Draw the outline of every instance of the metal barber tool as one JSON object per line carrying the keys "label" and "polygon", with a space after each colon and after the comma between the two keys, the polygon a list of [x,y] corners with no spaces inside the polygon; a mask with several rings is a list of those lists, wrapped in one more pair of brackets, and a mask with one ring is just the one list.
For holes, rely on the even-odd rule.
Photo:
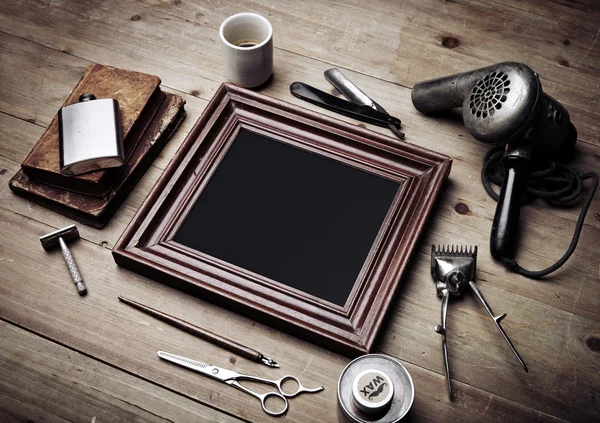
{"label": "metal barber tool", "polygon": [[[254,376],[241,374],[228,369],[222,368],[181,356],[158,350],[157,355],[162,359],[200,373],[229,385],[246,393],[258,399],[261,403],[262,410],[267,414],[274,417],[279,417],[285,415],[289,408],[289,404],[288,400],[297,396],[303,393],[317,393],[325,389],[323,386],[315,388],[307,388],[303,386],[298,378],[292,375],[288,375],[276,380],[267,379]],[[273,386],[277,389],[265,393],[261,393],[241,384],[242,380],[257,384],[264,384]],[[284,404],[279,409],[274,405],[269,405],[268,398],[278,398]],[[285,387],[287,381],[291,384]],[[295,388],[291,386],[295,384]]]}
{"label": "metal barber tool", "polygon": [[431,273],[436,282],[437,295],[442,297],[441,318],[441,325],[436,325],[434,330],[443,336],[443,351],[447,385],[449,399],[452,400],[452,393],[449,366],[446,328],[448,303],[450,296],[460,296],[468,286],[482,304],[496,325],[501,334],[527,373],[528,368],[500,324],[507,314],[495,315],[483,295],[474,282],[476,272],[477,246],[440,246],[432,245],[431,260]]}
{"label": "metal barber tool", "polygon": [[[380,105],[369,97],[353,83],[337,68],[333,68],[324,72],[325,79],[331,84],[343,95],[351,101],[357,104],[365,105],[383,114],[389,115],[389,113]],[[400,125],[396,126],[395,122],[388,125],[389,129],[399,138],[405,140],[405,133],[399,130]]]}
{"label": "metal barber tool", "polygon": [[299,98],[322,107],[352,118],[383,127],[387,127],[399,138],[404,140],[405,134],[400,130],[401,126],[400,119],[393,117],[381,106],[369,97],[336,68],[332,68],[324,72],[325,79],[329,82],[342,94],[351,101],[344,100],[301,82],[295,82],[290,85],[290,92],[295,96]]}
{"label": "metal barber tool", "polygon": [[43,247],[46,251],[58,244],[60,245],[62,254],[78,293],[82,296],[87,293],[87,289],[70,250],[66,244],[66,241],[79,238],[79,233],[77,228],[74,224],[40,237],[40,241]]}

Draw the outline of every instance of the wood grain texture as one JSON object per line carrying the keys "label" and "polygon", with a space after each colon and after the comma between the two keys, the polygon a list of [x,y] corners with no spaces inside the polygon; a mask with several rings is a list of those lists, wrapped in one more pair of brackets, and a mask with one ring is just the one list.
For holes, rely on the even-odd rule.
{"label": "wood grain texture", "polygon": [[[473,1],[449,2],[415,0],[398,3],[383,0],[361,4],[336,4],[324,10],[318,0],[310,2],[298,2],[280,9],[273,3],[244,2],[232,4],[223,1],[217,8],[210,3],[162,2],[141,5],[120,3],[119,8],[112,7],[110,2],[92,1],[85,5],[69,2],[52,3],[49,13],[44,13],[49,6],[45,1],[34,2],[28,7],[19,7],[20,2],[6,4],[0,22],[7,32],[68,52],[79,57],[100,56],[105,64],[136,63],[135,70],[160,74],[165,85],[181,84],[187,92],[196,91],[206,99],[210,98],[224,78],[219,55],[218,26],[226,16],[239,12],[240,8],[261,13],[273,20],[277,51],[291,51],[323,62],[349,68],[408,88],[418,81],[508,60],[525,62],[540,74],[545,90],[568,107],[582,140],[599,144],[597,108],[591,107],[600,92],[592,70],[600,68],[600,44],[596,42],[599,32],[572,24],[560,23],[546,17],[525,13],[516,8],[497,6],[493,10],[490,3]],[[276,54],[274,69],[288,69]],[[158,51],[162,54],[160,63],[146,60]],[[110,40],[127,38],[130,42],[116,45]],[[65,31],[60,27],[62,20],[71,22]],[[569,39],[569,46],[564,45],[564,39]],[[544,55],[538,54],[543,45]],[[162,34],[169,34],[168,42]]]}
{"label": "wood grain texture", "polygon": [[[119,305],[115,297],[121,293],[252,346],[282,362],[281,374],[292,373],[327,387],[322,394],[292,400],[288,421],[336,421],[335,385],[346,359],[195,298],[171,290],[115,266],[106,247],[112,247],[223,79],[217,29],[224,17],[243,10],[256,11],[269,18],[275,29],[275,75],[261,92],[331,116],[336,116],[292,97],[287,89],[296,80],[330,91],[321,73],[338,65],[348,77],[394,115],[402,118],[408,141],[454,157],[453,170],[405,280],[375,347],[377,351],[399,356],[414,377],[417,393],[411,421],[596,421],[600,416],[597,392],[600,330],[600,252],[598,246],[600,222],[591,215],[600,210],[598,197],[592,204],[577,251],[561,271],[546,281],[533,281],[508,273],[485,253],[495,206],[479,183],[481,160],[488,147],[472,139],[455,113],[432,117],[421,116],[411,105],[409,88],[417,81],[506,60],[524,61],[539,73],[545,90],[567,106],[580,135],[574,166],[583,171],[600,169],[598,112],[600,39],[598,27],[600,12],[595,0],[505,0],[495,1],[317,2],[220,1],[198,2],[157,0],[55,1],[4,1],[0,15],[0,316],[111,365],[120,381],[133,373],[208,406],[254,422],[266,420],[252,398],[181,369],[166,369],[153,360],[159,346],[199,359],[209,357],[215,364],[269,377],[274,373]],[[12,195],[6,184],[89,64],[100,63],[159,75],[165,89],[185,96],[189,118],[103,231],[79,227],[83,239],[74,244],[74,252],[92,294],[80,303],[59,255],[44,253],[36,236],[71,223],[68,219]],[[477,283],[495,311],[509,313],[503,324],[531,369],[525,375],[482,309],[470,295],[451,303],[449,313],[449,349],[457,400],[448,404],[444,387],[440,337],[431,329],[439,320],[439,303],[428,269],[430,243],[467,243],[481,246]],[[552,263],[566,249],[579,209],[555,209],[538,202],[523,208],[521,244],[518,257],[525,266],[539,269]],[[73,314],[88,322],[80,332],[73,321]],[[118,394],[125,401],[132,402],[132,394]]]}
{"label": "wood grain texture", "polygon": [[[408,109],[405,121],[414,142],[453,157],[458,166],[454,166],[445,193],[446,201],[439,204],[444,213],[437,217],[446,221],[434,242],[447,242],[451,240],[486,245],[495,207],[495,203],[485,193],[479,181],[480,162],[488,146],[471,139],[459,122],[453,121],[450,128],[438,118],[423,117],[412,109]],[[596,229],[600,229],[600,222],[588,215],[586,227],[578,249],[565,268],[583,268],[590,281],[583,282],[577,273],[559,272],[553,279],[559,278],[564,282],[552,285],[553,290],[531,291],[527,286],[533,282],[502,271],[497,273],[497,266],[490,258],[481,259],[479,269],[497,275],[496,284],[569,311],[598,318],[600,299],[595,293],[599,283],[595,262],[598,252],[594,249]],[[540,201],[533,206],[528,206],[523,209],[521,247],[519,257],[525,265],[541,268],[551,264],[567,247],[578,212],[577,208],[564,209],[548,208]],[[89,232],[82,236],[91,236],[99,244],[106,241],[108,247],[112,246],[158,176],[159,171],[150,171],[141,183],[151,178],[143,190],[135,191],[103,232]],[[154,165],[159,168],[164,168],[189,129],[189,122],[195,121],[206,103],[195,97],[188,95],[186,108],[190,114],[184,125]],[[578,146],[579,152],[575,165],[582,170],[598,168],[599,152],[588,144],[583,143]],[[349,73],[350,77],[361,86],[373,87],[367,90],[376,99],[389,97],[389,89],[359,74]],[[15,151],[7,152],[16,162],[26,155],[34,138],[20,137],[18,142],[8,144],[6,148],[19,149],[22,145],[21,153]],[[314,74],[310,77],[314,85],[325,84],[318,73],[327,67],[322,64],[313,65]],[[15,202],[7,189],[3,200],[14,203],[21,213],[27,213],[27,207]],[[394,108],[400,107],[401,101],[396,98],[390,98],[380,102],[386,106],[391,103]],[[317,110],[314,106],[305,104],[286,93],[288,101]],[[457,204],[465,204],[469,211],[459,215],[454,209]],[[591,210],[600,210],[600,197],[593,201]],[[6,137],[17,137],[21,132],[10,133],[6,124]],[[552,239],[556,248],[548,252],[548,239]],[[466,224],[476,232],[467,233],[461,230]],[[52,214],[40,209],[47,217],[56,220]],[[545,226],[535,226],[538,221],[545,221]],[[63,220],[55,226],[66,225],[68,221]],[[118,227],[116,222],[120,222],[124,225]],[[579,307],[573,307],[576,300]],[[33,80],[37,85],[42,81]],[[291,69],[292,79],[295,71]]]}
{"label": "wood grain texture", "polygon": [[106,422],[152,422],[156,423],[209,421],[214,422],[239,422],[239,420],[198,404],[193,401],[118,370],[0,320],[0,335],[2,342],[0,353],[0,420],[5,423],[30,422],[90,422],[95,417],[97,423]]}
{"label": "wood grain texture", "polygon": [[[127,271],[118,269],[107,251],[84,239],[72,244],[72,251],[79,264],[90,294],[84,298],[75,295],[59,252],[47,253],[37,247],[37,237],[19,237],[23,233],[39,234],[48,231],[47,225],[0,208],[0,222],[9,235],[1,244],[4,273],[0,290],[3,318],[57,341],[66,346],[212,407],[251,421],[279,421],[267,419],[253,399],[220,383],[158,361],[156,351],[160,349],[210,362],[219,366],[263,377],[278,377],[288,373],[300,376],[307,386],[323,384],[326,390],[317,395],[294,397],[285,421],[335,421],[337,415],[336,396],[337,379],[348,360],[314,345],[299,340],[201,300],[173,290]],[[410,413],[416,421],[453,421],[456,414],[466,421],[524,416],[552,422],[550,410],[536,410],[476,387],[481,384],[480,375],[471,374],[466,384],[462,381],[465,371],[455,369],[454,387],[459,401],[452,403],[447,401],[441,366],[438,337],[419,314],[422,323],[411,325],[411,331],[397,330],[397,317],[387,323],[393,343],[383,338],[377,350],[401,357],[415,379],[418,405]],[[118,294],[134,297],[145,303],[256,348],[281,363],[282,369],[272,369],[240,358],[218,347],[187,334],[118,302]],[[467,315],[467,326],[476,323],[464,360],[477,363],[491,356],[495,363],[485,372],[491,383],[506,380],[502,385],[508,387],[522,382],[523,375],[516,363],[509,363],[504,359],[509,354],[493,332],[485,330],[481,316]],[[521,337],[512,329],[510,335],[528,360],[528,349],[524,350]],[[437,299],[434,294],[427,296],[435,310],[427,314],[434,320],[439,314]],[[483,353],[476,346],[491,343],[501,347]],[[425,361],[436,362],[436,371],[427,370],[421,363]],[[421,333],[416,341],[410,340],[412,331]],[[585,325],[578,317],[572,317],[574,324]],[[29,284],[19,284],[26,277],[30,278]],[[573,404],[567,411],[578,414]],[[541,383],[539,374],[532,383]],[[403,294],[398,303],[407,301]],[[499,309],[501,305],[496,302],[491,304]],[[30,277],[43,272],[43,277]],[[414,285],[418,284],[409,279],[407,283]],[[43,290],[46,296],[36,295]]]}
{"label": "wood grain texture", "polygon": [[[540,73],[544,89],[565,104],[573,117],[581,139],[599,144],[597,109],[592,104],[600,92],[594,72],[600,68],[600,30],[597,24],[598,7],[592,2],[576,2],[565,4],[543,1],[518,2],[509,0],[501,2],[462,0],[456,1],[419,0],[398,2],[384,1],[338,3],[325,9],[318,0],[299,2],[287,7],[271,2],[248,0],[234,3],[222,2],[215,9],[210,3],[182,2],[167,3],[144,0],[145,4],[151,9],[217,29],[222,20],[243,8],[263,14],[272,20],[279,48],[357,71],[407,87],[419,81],[485,66],[504,61],[518,61],[526,63]],[[545,9],[545,13],[530,13],[539,9]]]}

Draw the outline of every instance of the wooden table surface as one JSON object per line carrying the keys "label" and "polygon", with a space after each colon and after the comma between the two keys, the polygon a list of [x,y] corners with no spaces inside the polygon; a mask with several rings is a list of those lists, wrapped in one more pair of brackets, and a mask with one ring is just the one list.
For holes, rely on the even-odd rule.
{"label": "wooden table surface", "polygon": [[[161,348],[242,372],[268,377],[295,374],[308,385],[324,384],[324,392],[292,399],[286,422],[337,422],[336,384],[349,359],[116,266],[110,250],[224,78],[217,29],[226,16],[243,11],[259,12],[272,22],[274,30],[274,79],[261,93],[316,110],[288,93],[290,83],[297,80],[330,91],[322,72],[335,65],[392,114],[403,120],[407,141],[454,157],[449,179],[415,252],[407,276],[400,286],[374,350],[400,358],[413,377],[417,395],[409,418],[413,421],[598,421],[600,417],[600,215],[600,195],[592,203],[576,253],[559,272],[543,281],[532,281],[508,272],[488,254],[489,233],[496,203],[484,192],[479,179],[482,158],[489,147],[470,137],[459,118],[422,116],[411,106],[410,91],[415,82],[508,60],[524,62],[540,74],[544,90],[566,106],[579,133],[574,166],[581,171],[600,170],[600,5],[597,0],[548,1],[488,0],[324,1],[218,0],[155,0],[25,1],[3,0],[0,7],[0,378],[0,422],[98,422],[275,421],[264,414],[255,399],[215,381],[159,361],[155,352]],[[90,62],[99,63],[159,75],[165,90],[184,96],[188,118],[103,231],[80,225],[81,239],[71,246],[88,285],[89,296],[78,298],[58,251],[46,253],[37,238],[73,221],[12,194],[7,184]],[[449,313],[449,344],[455,401],[447,401],[440,338],[432,329],[440,320],[440,304],[429,270],[431,243],[480,245],[477,283],[495,311],[509,314],[503,325],[530,368],[524,372],[472,295],[451,303]],[[526,267],[540,269],[554,262],[567,248],[580,207],[558,209],[539,201],[523,208],[519,259]],[[133,298],[256,348],[280,362],[283,368],[271,370],[176,329],[117,302],[118,294]]]}

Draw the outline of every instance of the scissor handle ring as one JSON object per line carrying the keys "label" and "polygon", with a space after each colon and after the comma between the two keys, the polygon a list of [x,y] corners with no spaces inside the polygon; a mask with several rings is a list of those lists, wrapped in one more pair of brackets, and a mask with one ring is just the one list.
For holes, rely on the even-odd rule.
{"label": "scissor handle ring", "polygon": [[[280,393],[276,392],[268,392],[259,396],[260,398],[263,411],[269,415],[274,417],[278,417],[284,415],[288,410],[289,404],[286,397]],[[269,397],[276,397],[284,401],[284,406],[282,410],[278,411],[272,411],[267,408],[266,402]]]}
{"label": "scissor handle ring", "polygon": [[[276,383],[279,390],[282,395],[288,398],[292,398],[302,393],[314,393],[322,391],[324,389],[323,386],[317,388],[311,389],[307,388],[303,386],[298,378],[294,376],[290,375],[286,375],[277,381]],[[283,390],[283,384],[290,380],[294,380],[298,385],[296,390],[292,393],[288,393]]]}
{"label": "scissor handle ring", "polygon": [[[305,389],[302,385],[297,377],[290,375],[286,375],[279,380],[277,384],[278,388],[282,395],[288,398],[292,398],[294,397],[305,390]],[[294,392],[288,393],[284,391],[283,386],[284,382],[291,380],[292,380],[296,382],[297,386],[296,390]]]}

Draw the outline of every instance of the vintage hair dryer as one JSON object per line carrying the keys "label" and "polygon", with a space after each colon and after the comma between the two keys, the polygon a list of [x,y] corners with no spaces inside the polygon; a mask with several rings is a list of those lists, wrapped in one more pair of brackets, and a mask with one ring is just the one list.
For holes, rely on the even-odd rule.
{"label": "vintage hair dryer", "polygon": [[528,175],[531,158],[557,157],[567,153],[572,149],[577,139],[577,132],[571,123],[567,110],[557,101],[543,92],[538,75],[524,63],[506,62],[487,67],[415,84],[412,90],[412,101],[417,110],[424,113],[434,112],[462,106],[462,113],[465,126],[473,137],[485,143],[508,143],[502,163],[506,170],[492,228],[490,243],[491,254],[496,258],[512,258],[515,252],[520,210],[520,193]]}

